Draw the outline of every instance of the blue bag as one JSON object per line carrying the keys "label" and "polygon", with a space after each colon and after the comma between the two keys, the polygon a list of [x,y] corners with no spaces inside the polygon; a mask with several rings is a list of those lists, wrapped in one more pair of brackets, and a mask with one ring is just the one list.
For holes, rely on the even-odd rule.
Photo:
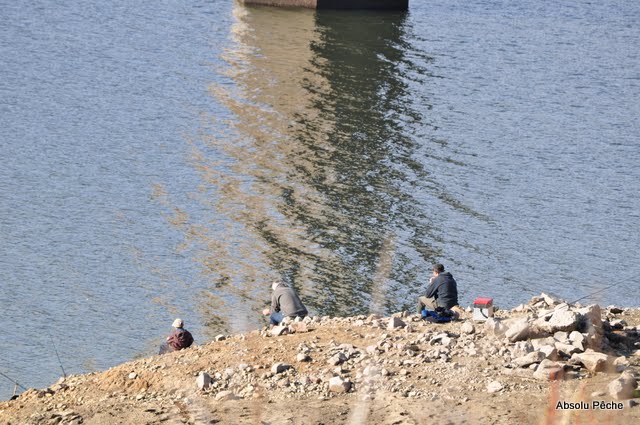
{"label": "blue bag", "polygon": [[431,322],[440,323],[446,323],[450,322],[455,319],[455,314],[450,310],[439,307],[436,311],[429,310],[423,309],[421,313],[423,319]]}

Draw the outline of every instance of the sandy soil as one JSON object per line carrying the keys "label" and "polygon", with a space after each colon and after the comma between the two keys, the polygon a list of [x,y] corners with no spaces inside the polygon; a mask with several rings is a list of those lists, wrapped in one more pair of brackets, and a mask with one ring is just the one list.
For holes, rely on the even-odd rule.
{"label": "sandy soil", "polygon": [[[475,333],[462,332],[463,321],[445,324],[427,323],[406,314],[402,319],[408,326],[391,330],[387,326],[389,318],[365,317],[322,319],[288,335],[272,336],[266,331],[229,336],[225,339],[174,353],[129,362],[103,372],[68,377],[46,389],[25,391],[17,400],[0,403],[0,424],[305,424],[573,424],[640,424],[640,407],[632,400],[620,401],[622,409],[593,409],[590,403],[594,400],[612,402],[606,386],[621,374],[617,371],[591,373],[575,365],[568,367],[563,379],[554,381],[534,379],[532,367],[513,367],[519,345],[485,333],[482,324],[475,323]],[[625,356],[627,372],[640,376],[639,337],[640,309],[626,309],[615,314],[603,309],[603,319],[625,321],[624,329],[608,329],[605,350],[612,358]],[[555,409],[557,402],[587,402],[590,408],[578,410]],[[344,392],[330,391],[329,380],[336,375],[346,382]],[[196,381],[200,371],[212,377],[212,386],[199,390]],[[285,372],[274,373],[272,369],[279,361],[290,366]],[[512,317],[518,313],[503,312],[502,317]]]}

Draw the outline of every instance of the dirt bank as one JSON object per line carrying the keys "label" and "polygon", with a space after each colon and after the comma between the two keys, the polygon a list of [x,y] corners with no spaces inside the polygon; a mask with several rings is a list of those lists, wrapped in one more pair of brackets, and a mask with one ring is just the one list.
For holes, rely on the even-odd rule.
{"label": "dirt bank", "polygon": [[[470,322],[468,317],[453,323],[434,324],[406,314],[389,317],[314,318],[274,332],[267,330],[229,336],[180,352],[132,361],[99,373],[71,376],[43,390],[28,389],[16,400],[0,403],[0,424],[346,424],[442,424],[640,423],[640,410],[631,387],[640,375],[640,310],[570,306],[542,295],[510,312],[499,312],[487,323]],[[611,384],[621,378],[622,385]]]}

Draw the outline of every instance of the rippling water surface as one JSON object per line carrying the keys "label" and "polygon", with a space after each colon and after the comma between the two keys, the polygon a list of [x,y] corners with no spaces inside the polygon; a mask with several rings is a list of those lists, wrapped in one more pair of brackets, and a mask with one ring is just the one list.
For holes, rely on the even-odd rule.
{"label": "rippling water surface", "polygon": [[[361,314],[413,308],[415,296],[424,289],[431,263],[442,262],[457,277],[464,306],[478,296],[493,296],[497,305],[510,308],[543,291],[573,301],[637,306],[640,157],[640,61],[638,57],[640,6],[630,1],[574,2],[413,1],[408,13],[343,12],[246,8],[230,1],[158,2],[92,2],[82,7],[71,1],[0,2],[0,307],[4,324],[0,336],[0,371],[30,387],[47,387],[62,374],[104,369],[137,356],[152,355],[178,315],[202,344],[220,332],[253,330],[263,323],[259,312],[269,300],[269,281],[280,278],[296,287],[313,314]],[[14,385],[0,377],[0,398],[10,397]]]}

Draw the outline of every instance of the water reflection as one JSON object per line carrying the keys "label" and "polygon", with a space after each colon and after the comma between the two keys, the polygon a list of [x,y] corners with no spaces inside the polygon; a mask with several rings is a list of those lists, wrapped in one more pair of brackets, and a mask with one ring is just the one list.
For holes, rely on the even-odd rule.
{"label": "water reflection", "polygon": [[412,49],[405,39],[405,13],[339,12],[237,7],[234,11],[236,19],[232,33],[234,48],[225,53],[227,84],[212,84],[209,93],[231,113],[228,117],[203,117],[203,132],[193,143],[194,153],[192,161],[202,175],[203,183],[196,198],[210,212],[201,218],[191,217],[176,208],[172,223],[184,229],[188,244],[213,283],[202,297],[202,310],[212,327],[245,328],[257,323],[260,309],[269,297],[269,282],[278,277],[295,286],[313,313],[337,315],[389,311],[412,303],[416,277],[436,255],[430,242],[438,239],[424,213],[425,189],[431,180],[420,159],[419,128],[428,127],[428,105],[422,97],[417,108],[409,86],[414,79],[431,78],[425,68],[431,59],[424,56],[418,62],[406,58]]}

